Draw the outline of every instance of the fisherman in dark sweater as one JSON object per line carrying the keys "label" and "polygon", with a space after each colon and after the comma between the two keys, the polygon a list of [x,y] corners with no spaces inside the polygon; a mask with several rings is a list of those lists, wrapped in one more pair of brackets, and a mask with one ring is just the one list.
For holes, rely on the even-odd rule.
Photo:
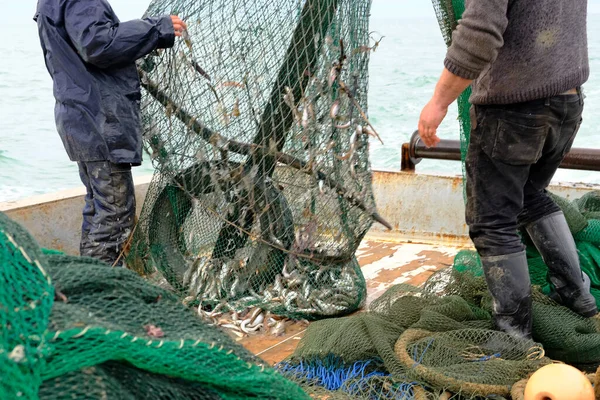
{"label": "fisherman in dark sweater", "polygon": [[486,1],[466,0],[466,9],[454,33],[444,62],[445,66],[432,98],[422,111],[418,127],[423,142],[428,146],[434,146],[440,141],[435,132],[446,115],[448,107],[471,84],[471,126],[470,141],[466,158],[467,192],[466,218],[471,238],[480,256],[488,286],[493,298],[493,316],[495,327],[516,337],[532,338],[531,290],[525,248],[517,232],[519,228],[530,237],[548,266],[554,299],[584,317],[594,316],[597,312],[596,302],[590,292],[589,278],[581,271],[577,250],[565,218],[560,209],[549,196],[546,189],[562,160],[571,147],[582,121],[583,101],[581,86],[589,77],[586,25],[587,0],[560,1],[490,0]]}

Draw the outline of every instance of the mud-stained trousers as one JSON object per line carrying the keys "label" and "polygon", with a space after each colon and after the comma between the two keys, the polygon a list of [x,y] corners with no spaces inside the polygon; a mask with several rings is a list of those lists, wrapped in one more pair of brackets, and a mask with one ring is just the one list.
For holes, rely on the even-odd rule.
{"label": "mud-stained trousers", "polygon": [[547,215],[561,211],[545,191],[564,157],[570,149],[582,122],[583,102],[582,94],[572,94],[537,100],[524,103],[507,105],[473,106],[471,112],[472,128],[469,148],[465,164],[467,176],[467,205],[466,216],[470,236],[481,257],[497,256],[515,253],[525,249],[516,230]]}
{"label": "mud-stained trousers", "polygon": [[106,161],[98,162],[78,162],[80,177],[87,190],[83,212],[83,218],[80,249],[81,256],[93,257],[112,265],[123,266],[123,259],[121,252],[132,231],[135,221],[135,194],[130,164],[116,164]]}
{"label": "mud-stained trousers", "polygon": [[495,327],[517,337],[532,338],[532,306],[530,282],[525,247],[518,233],[519,229],[531,238],[549,269],[548,276],[554,287],[557,301],[583,316],[589,317],[597,313],[595,301],[589,290],[589,282],[581,271],[576,247],[564,216],[546,190],[560,164],[572,145],[582,121],[583,101],[581,90],[577,88],[577,92],[523,103],[506,105],[473,106],[471,110],[472,128],[466,161],[467,189],[466,217],[470,236],[480,256],[488,286],[493,298],[493,314]]}

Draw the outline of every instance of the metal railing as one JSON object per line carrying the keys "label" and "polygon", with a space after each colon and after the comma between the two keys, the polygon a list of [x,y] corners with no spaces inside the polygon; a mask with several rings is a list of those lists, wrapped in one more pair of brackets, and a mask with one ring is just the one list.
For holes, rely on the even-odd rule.
{"label": "metal railing", "polygon": [[[436,147],[428,148],[421,140],[417,131],[415,131],[412,136],[409,143],[402,144],[402,152],[401,171],[415,171],[415,166],[423,159],[430,159],[460,161],[461,159],[460,141],[456,140],[441,140]],[[600,171],[600,149],[582,148],[572,148],[561,164],[559,168],[592,171]]]}

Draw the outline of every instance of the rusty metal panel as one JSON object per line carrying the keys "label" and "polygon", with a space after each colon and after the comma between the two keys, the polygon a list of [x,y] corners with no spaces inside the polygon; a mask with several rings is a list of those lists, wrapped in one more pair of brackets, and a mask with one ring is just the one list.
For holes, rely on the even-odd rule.
{"label": "rusty metal panel", "polygon": [[[42,247],[58,250],[73,255],[78,255],[82,218],[82,209],[84,205],[85,188],[68,190],[46,195],[36,196],[13,202],[0,203],[0,211],[4,212],[8,217],[19,223],[29,231]],[[148,187],[150,177],[136,178],[136,198],[138,202],[137,212],[139,216]]]}
{"label": "rusty metal panel", "polygon": [[[379,213],[395,228],[388,232],[380,224],[374,224],[367,236],[372,239],[424,243],[437,242],[461,246],[470,244],[467,228],[464,219],[464,208],[462,178],[379,170],[373,172],[373,189]],[[84,189],[74,189],[53,194],[38,196],[14,202],[0,203],[0,210],[29,230],[42,246],[64,251],[69,254],[78,254],[79,240]],[[598,185],[576,184],[567,183],[549,188],[557,194],[571,199],[580,197],[588,191],[600,189]],[[150,177],[136,179],[136,197],[138,201],[138,216],[147,191]]]}
{"label": "rusty metal panel", "polygon": [[[376,171],[373,175],[373,188],[379,214],[394,226],[394,231],[386,233],[381,226],[375,223],[369,233],[370,237],[384,238],[392,239],[401,237],[405,240],[415,241],[452,243],[456,245],[471,244],[468,235],[468,229],[465,223],[465,208],[463,194],[463,177],[442,176],[393,171]],[[558,195],[570,199],[579,198],[588,191],[600,189],[599,185],[568,183],[562,183],[558,185],[551,185],[550,190]]]}

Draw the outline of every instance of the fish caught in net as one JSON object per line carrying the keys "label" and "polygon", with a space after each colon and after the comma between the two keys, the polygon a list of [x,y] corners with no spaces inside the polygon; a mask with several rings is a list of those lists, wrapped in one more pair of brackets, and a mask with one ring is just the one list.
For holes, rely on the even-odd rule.
{"label": "fish caught in net", "polygon": [[23,228],[0,213],[0,278],[4,284],[0,294],[0,394],[2,399],[159,399],[163,400],[176,399],[309,399],[300,387],[288,381],[217,328],[207,325],[170,292],[150,285],[135,273],[122,268],[114,268],[93,259],[43,253],[35,241]]}
{"label": "fish caught in net", "polygon": [[370,52],[376,49],[381,38],[368,32],[369,0],[257,0],[230,1],[155,0],[150,4],[147,15],[177,13],[187,21],[188,33],[172,49],[155,52],[138,63],[143,87],[142,113],[145,141],[156,168],[128,256],[128,265],[142,275],[159,274],[178,295],[200,304],[202,310],[242,310],[253,305],[285,317],[312,319],[347,314],[360,308],[366,296],[366,285],[354,253],[374,220],[390,227],[376,212],[368,153],[369,138],[379,138],[367,115],[368,64]]}

